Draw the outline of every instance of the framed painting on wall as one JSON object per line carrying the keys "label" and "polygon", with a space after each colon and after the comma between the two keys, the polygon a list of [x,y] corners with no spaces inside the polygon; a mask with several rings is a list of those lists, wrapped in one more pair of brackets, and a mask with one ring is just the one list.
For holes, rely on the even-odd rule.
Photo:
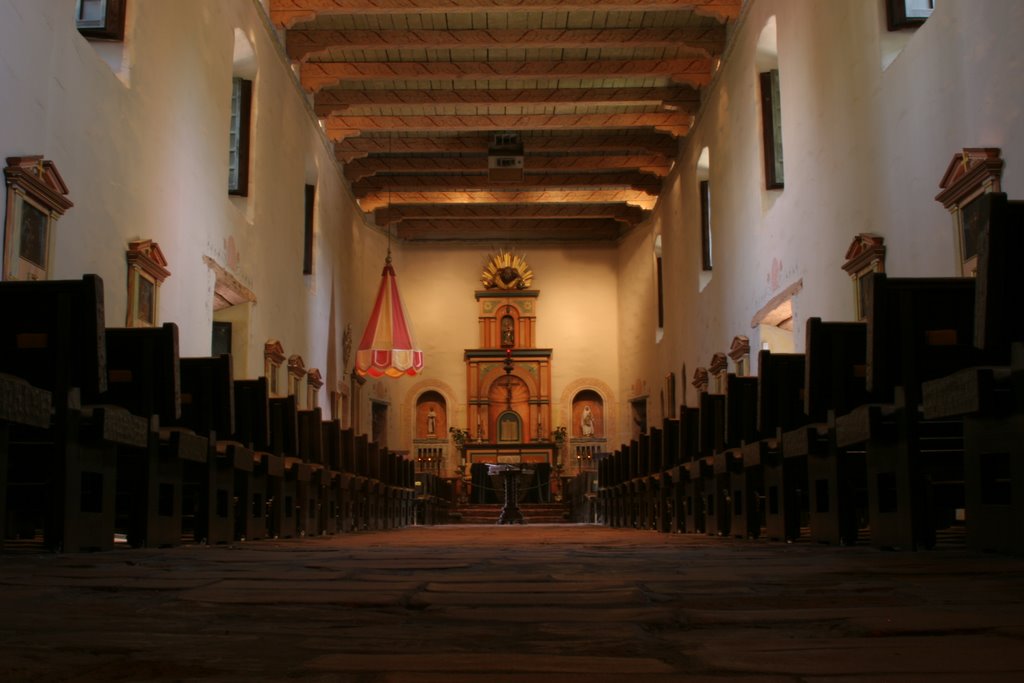
{"label": "framed painting on wall", "polygon": [[47,280],[51,270],[51,248],[55,226],[58,219],[72,204],[66,197],[68,190],[52,162],[43,160],[42,156],[9,157],[4,172],[8,189],[4,229],[3,280]]}
{"label": "framed painting on wall", "polygon": [[128,288],[126,327],[152,327],[158,325],[159,289],[162,283],[171,274],[166,268],[167,262],[158,245],[151,240],[137,240],[129,243],[126,259],[128,267]]}

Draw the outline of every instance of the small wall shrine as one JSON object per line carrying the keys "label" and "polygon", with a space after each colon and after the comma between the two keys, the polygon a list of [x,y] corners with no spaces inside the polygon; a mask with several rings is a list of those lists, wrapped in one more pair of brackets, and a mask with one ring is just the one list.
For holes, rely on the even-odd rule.
{"label": "small wall shrine", "polygon": [[539,291],[531,288],[533,276],[523,256],[501,250],[489,258],[481,278],[484,289],[474,292],[478,305],[480,348],[466,349],[468,412],[467,438],[464,449],[468,465],[483,463],[532,463],[557,464],[557,449],[552,437],[551,408],[551,349],[535,348],[535,336]]}

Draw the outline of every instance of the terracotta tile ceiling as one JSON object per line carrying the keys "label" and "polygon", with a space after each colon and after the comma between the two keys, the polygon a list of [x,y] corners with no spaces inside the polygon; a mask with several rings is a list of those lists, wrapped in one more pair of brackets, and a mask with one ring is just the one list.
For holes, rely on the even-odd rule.
{"label": "terracotta tile ceiling", "polygon": [[701,88],[708,85],[724,49],[727,24],[739,15],[741,0],[316,0],[271,0],[271,20],[284,31],[287,53],[294,61],[361,207],[400,239],[418,241],[614,241],[647,216],[699,107]]}

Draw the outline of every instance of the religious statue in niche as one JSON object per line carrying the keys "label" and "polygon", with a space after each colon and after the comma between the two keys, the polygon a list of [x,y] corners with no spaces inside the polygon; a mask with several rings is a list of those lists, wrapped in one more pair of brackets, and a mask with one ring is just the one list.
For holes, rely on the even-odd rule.
{"label": "religious statue in niche", "polygon": [[595,434],[595,419],[590,405],[585,405],[583,409],[581,420],[581,436],[586,437],[593,437]]}
{"label": "religious statue in niche", "polygon": [[437,414],[433,406],[430,406],[426,415],[427,419],[427,432],[429,436],[435,436],[436,432],[436,422]]}
{"label": "religious statue in niche", "polygon": [[515,344],[514,319],[511,315],[505,315],[501,321],[501,343],[502,347],[513,347]]}

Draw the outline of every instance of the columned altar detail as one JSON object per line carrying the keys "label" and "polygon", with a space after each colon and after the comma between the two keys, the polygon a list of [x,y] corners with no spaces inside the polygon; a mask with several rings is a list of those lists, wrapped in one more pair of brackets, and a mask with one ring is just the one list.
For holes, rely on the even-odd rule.
{"label": "columned altar detail", "polygon": [[529,462],[541,461],[554,465],[556,457],[552,445],[551,398],[551,363],[552,349],[534,348],[538,290],[505,291],[501,290],[476,291],[479,312],[480,348],[466,350],[468,413],[468,439],[466,451],[468,461],[497,463],[498,446],[506,456],[520,446],[530,446]]}

